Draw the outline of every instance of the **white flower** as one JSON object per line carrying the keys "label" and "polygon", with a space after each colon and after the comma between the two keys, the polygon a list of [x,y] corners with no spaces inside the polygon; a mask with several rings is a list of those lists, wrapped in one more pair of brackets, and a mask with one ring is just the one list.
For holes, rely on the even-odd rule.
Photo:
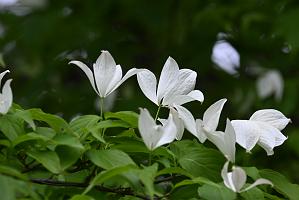
{"label": "white flower", "polygon": [[102,98],[106,97],[107,96],[120,86],[122,83],[135,74],[141,70],[139,69],[133,68],[128,71],[125,75],[126,76],[122,77],[122,69],[120,65],[116,65],[115,61],[111,55],[108,51],[102,51],[101,55],[98,57],[97,61],[93,65],[93,72],[83,63],[79,61],[72,61],[68,63],[70,64],[74,64],[81,68],[84,71],[88,78],[93,88],[98,95]]}
{"label": "white flower", "polygon": [[273,186],[272,182],[269,181],[269,180],[261,178],[256,180],[255,182],[246,188],[244,189],[242,189],[246,182],[247,177],[246,173],[242,168],[234,166],[232,172],[228,172],[228,166],[229,162],[226,162],[223,167],[222,172],[221,170],[221,175],[224,181],[225,186],[235,192],[240,193],[251,189],[252,188],[262,184],[268,184],[272,186]]}
{"label": "white flower", "polygon": [[157,88],[157,81],[155,75],[151,71],[147,70],[142,71],[137,74],[137,79],[140,87],[145,96],[157,105],[167,106],[175,104],[179,105],[196,100],[202,102],[203,102],[204,98],[202,92],[198,90],[194,90],[197,74],[195,71],[188,69],[182,69],[180,70],[178,65],[173,58],[169,57],[163,67]]}
{"label": "white flower", "polygon": [[139,109],[141,110],[139,118],[138,125],[139,131],[143,140],[145,144],[149,150],[153,150],[158,147],[171,142],[175,139],[177,131],[176,126],[173,120],[172,114],[169,114],[169,118],[167,120],[164,124],[165,125],[157,125],[155,121],[150,114],[147,109]]}
{"label": "white flower", "polygon": [[280,131],[285,128],[290,121],[290,119],[286,118],[282,113],[276,110],[272,109],[265,109],[263,110],[258,110],[251,116],[249,120],[233,120],[232,122],[236,135],[236,142],[244,148],[245,148],[247,152],[250,152],[256,144],[259,144],[262,148],[266,150],[268,156],[274,154],[273,148],[280,145],[287,139]]}
{"label": "white flower", "polygon": [[280,72],[276,70],[270,70],[258,78],[257,83],[257,88],[258,96],[263,99],[268,97],[273,94],[274,94],[274,96],[277,101],[281,100],[283,94],[284,82],[282,76]]}
{"label": "white flower", "polygon": [[215,43],[215,44],[212,51],[212,55],[211,57],[212,61],[222,69],[228,73],[231,74],[235,74],[237,73],[236,69],[240,67],[240,58],[239,54],[231,44],[224,40],[220,40]]}
{"label": "white flower", "polygon": [[[10,108],[12,104],[13,100],[13,96],[10,84],[11,84],[12,79],[8,79],[3,86],[2,91],[0,94],[0,113],[2,114],[6,114]],[[1,84],[3,76],[7,73],[9,73],[9,70],[3,71],[5,72],[0,73],[0,86],[1,88]]]}

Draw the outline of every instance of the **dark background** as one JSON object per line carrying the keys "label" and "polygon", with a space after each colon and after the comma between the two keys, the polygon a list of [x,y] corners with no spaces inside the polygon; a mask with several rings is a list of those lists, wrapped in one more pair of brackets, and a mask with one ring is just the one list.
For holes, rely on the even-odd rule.
{"label": "dark background", "polygon": [[[133,67],[150,69],[158,76],[168,56],[172,56],[178,63],[181,68],[191,68],[198,73],[196,88],[201,90],[205,96],[205,102],[201,105],[195,102],[186,105],[192,112],[196,118],[201,118],[204,110],[215,101],[224,97],[228,99],[223,112],[220,124],[220,130],[224,128],[225,118],[236,119],[248,119],[255,110],[266,108],[274,108],[284,113],[293,122],[283,131],[289,138],[282,146],[275,148],[275,156],[267,157],[265,151],[257,146],[249,157],[242,148],[238,149],[238,159],[243,162],[237,163],[244,166],[256,166],[260,168],[271,168],[285,174],[293,181],[299,183],[298,169],[299,165],[299,91],[299,5],[295,0],[281,1],[260,0],[226,1],[222,0],[206,1],[191,0],[185,1],[151,1],[129,0],[125,1],[75,0],[21,0],[17,3],[9,6],[0,5],[0,58],[1,70],[10,69],[13,80],[12,87],[14,95],[14,102],[25,108],[40,107],[46,112],[57,114],[68,120],[79,114],[99,114],[96,104],[97,97],[84,73],[78,67],[67,64],[71,60],[80,60],[91,65],[99,55],[101,50],[108,50],[113,56],[117,63],[122,65],[124,72]],[[238,77],[232,76],[214,66],[211,60],[211,53],[219,32],[229,33],[228,41],[240,52],[241,64]],[[277,101],[272,96],[262,100],[257,96],[256,87],[257,76],[249,73],[250,69],[258,66],[268,69],[275,69],[280,71],[284,79],[284,93],[281,101]],[[142,93],[134,76],[122,85],[117,91],[112,111],[131,110],[138,112],[138,107],[148,107],[154,115],[156,108]]]}

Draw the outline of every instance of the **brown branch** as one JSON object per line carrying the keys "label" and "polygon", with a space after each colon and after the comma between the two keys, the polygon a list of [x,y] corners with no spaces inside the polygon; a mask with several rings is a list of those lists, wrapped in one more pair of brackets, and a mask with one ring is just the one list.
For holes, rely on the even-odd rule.
{"label": "brown branch", "polygon": [[[89,186],[88,183],[72,182],[59,181],[51,179],[30,179],[30,180],[32,183],[48,185],[53,186],[73,187],[85,188]],[[95,189],[104,192],[108,192],[122,195],[123,196],[130,195],[128,196],[133,196],[137,197],[141,199],[147,200],[151,199],[147,196],[139,195],[140,194],[136,194],[130,189],[132,188],[109,188],[102,186],[95,186]]]}

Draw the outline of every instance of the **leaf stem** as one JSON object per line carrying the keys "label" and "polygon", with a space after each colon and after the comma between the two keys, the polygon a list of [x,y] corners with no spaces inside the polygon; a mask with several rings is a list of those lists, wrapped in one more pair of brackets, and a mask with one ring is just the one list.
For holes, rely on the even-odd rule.
{"label": "leaf stem", "polygon": [[150,151],[149,154],[149,166],[151,166],[152,162],[152,151]]}
{"label": "leaf stem", "polygon": [[100,97],[100,112],[101,120],[105,119],[104,118],[103,114],[104,104],[104,98],[102,97]]}
{"label": "leaf stem", "polygon": [[161,107],[161,104],[160,104],[156,113],[155,119],[155,123],[157,121]]}

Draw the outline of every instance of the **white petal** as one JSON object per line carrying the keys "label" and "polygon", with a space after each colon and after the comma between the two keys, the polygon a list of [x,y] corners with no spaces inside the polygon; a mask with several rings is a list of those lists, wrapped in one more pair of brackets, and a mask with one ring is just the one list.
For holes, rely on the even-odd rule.
{"label": "white petal", "polygon": [[246,120],[232,120],[231,122],[235,132],[236,136],[236,142],[241,146],[246,149],[247,152],[250,152],[254,146],[255,146],[259,139],[260,135],[263,131],[257,123],[252,121]]}
{"label": "white petal", "polygon": [[237,73],[236,68],[239,68],[240,64],[240,58],[239,54],[232,45],[227,42],[223,40],[219,41],[217,41],[213,48],[212,53],[212,58],[211,56],[212,61],[225,71],[230,74],[235,74]]}
{"label": "white petal", "polygon": [[204,96],[202,92],[198,90],[194,90],[192,91],[186,95],[181,95],[175,96],[171,98],[166,101],[166,99],[163,99],[163,105],[174,105],[172,104],[180,105],[193,101],[200,101],[202,103],[204,100]]}
{"label": "white petal", "polygon": [[99,92],[98,92],[96,88],[95,83],[94,77],[92,72],[88,67],[88,66],[83,63],[79,61],[72,61],[68,63],[70,64],[74,64],[76,65],[83,70],[83,71],[87,76],[95,92],[101,97],[104,97],[102,96],[101,96]]}
{"label": "white petal", "polygon": [[283,78],[280,72],[276,70],[270,70],[264,74],[260,77],[258,78],[257,83],[257,91],[260,98],[265,98],[273,94],[275,95],[275,99],[277,100],[281,100],[283,94],[283,90],[284,86]]}
{"label": "white petal", "polygon": [[0,73],[0,86],[1,88],[1,83],[4,76],[6,74],[10,72],[9,70],[5,70],[4,72]]}
{"label": "white petal", "polygon": [[109,52],[107,51],[102,51],[101,55],[98,58],[96,62],[93,66],[94,74],[96,85],[100,94],[101,94],[101,97],[105,97],[106,91],[114,75],[116,68],[116,64],[113,58]]}
{"label": "white petal", "polygon": [[140,109],[140,113],[139,117],[138,124],[139,131],[144,142],[148,149],[152,150],[154,149],[156,144],[159,139],[157,133],[156,135],[156,131],[155,127],[157,126],[155,122],[155,121],[150,114],[147,109]]}
{"label": "white petal", "polygon": [[174,81],[171,88],[170,86],[164,95],[163,104],[163,105],[167,105],[167,102],[171,101],[174,97],[182,95],[185,95],[189,93],[193,90],[195,86],[197,73],[195,71],[188,69],[183,69],[179,70],[179,75],[178,79]]}
{"label": "white petal", "polygon": [[203,125],[203,121],[199,119],[196,119],[196,135],[195,135],[201,143],[204,143],[207,138],[206,133],[207,132],[204,128]]}
{"label": "white petal", "polygon": [[250,118],[251,121],[256,121],[265,122],[276,128],[280,130],[284,129],[286,126],[290,121],[290,119],[286,118],[280,111],[273,109],[262,109],[264,110],[259,110],[254,113]]}
{"label": "white petal", "polygon": [[104,95],[105,97],[109,95],[112,91],[114,91],[115,86],[119,83],[122,77],[122,69],[120,65],[116,65],[116,69],[112,78],[106,90],[106,93]]}
{"label": "white petal", "polygon": [[267,184],[272,186],[273,188],[273,183],[270,181],[266,179],[261,178],[259,179],[258,179],[252,184],[243,190],[239,192],[243,192],[251,189],[252,188],[257,186],[258,185]]}
{"label": "white petal", "polygon": [[10,84],[11,84],[12,79],[10,79],[6,81],[3,87],[2,92],[0,98],[0,113],[5,114],[8,112],[12,104],[13,100],[13,96]]}
{"label": "white petal", "polygon": [[229,161],[227,161],[224,165],[221,171],[221,175],[224,181],[225,186],[234,191],[235,193],[236,191],[235,186],[233,184],[231,174],[233,173],[229,173],[228,170]]}
{"label": "white petal", "polygon": [[178,105],[174,105],[174,106],[178,112],[179,117],[184,123],[184,125],[189,132],[196,136],[197,136],[196,125],[195,120],[191,112],[187,109],[182,106]]}
{"label": "white petal", "polygon": [[163,67],[160,77],[157,91],[157,95],[159,103],[160,103],[161,100],[165,95],[171,89],[175,86],[177,81],[178,81],[179,75],[179,69],[178,65],[174,59],[170,57],[169,57]]}
{"label": "white petal", "polygon": [[159,126],[158,133],[158,134],[160,138],[155,147],[156,148],[165,144],[172,142],[176,137],[177,129],[175,124],[173,120],[172,114],[169,114],[169,117],[165,125],[161,128]]}
{"label": "white petal", "polygon": [[156,92],[157,82],[155,75],[150,71],[148,70],[144,70],[142,71],[137,73],[137,78],[139,86],[142,91],[146,97],[152,101],[154,103],[158,105],[158,101]]}
{"label": "white petal", "polygon": [[232,173],[232,180],[234,185],[237,192],[239,192],[243,186],[244,186],[246,182],[247,176],[245,172],[242,168],[238,167],[234,167]]}
{"label": "white petal", "polygon": [[209,140],[216,145],[218,149],[222,152],[227,159],[232,162],[235,162],[235,141],[236,143],[235,133],[233,128],[229,120],[227,118],[226,130],[225,128],[225,133],[221,132],[222,131],[207,132],[206,134]]}
{"label": "white petal", "polygon": [[219,120],[221,112],[225,103],[228,100],[226,99],[220,99],[209,107],[204,113],[203,118],[203,122],[205,129],[207,129],[209,131],[215,131],[218,125]]}
{"label": "white petal", "polygon": [[[174,108],[170,108],[170,113],[172,114],[174,123],[175,123],[177,129],[176,140],[181,140],[183,136],[184,130],[185,129],[184,124],[182,120],[182,119],[179,118],[179,114],[178,113]],[[166,123],[160,122],[164,125]]]}

